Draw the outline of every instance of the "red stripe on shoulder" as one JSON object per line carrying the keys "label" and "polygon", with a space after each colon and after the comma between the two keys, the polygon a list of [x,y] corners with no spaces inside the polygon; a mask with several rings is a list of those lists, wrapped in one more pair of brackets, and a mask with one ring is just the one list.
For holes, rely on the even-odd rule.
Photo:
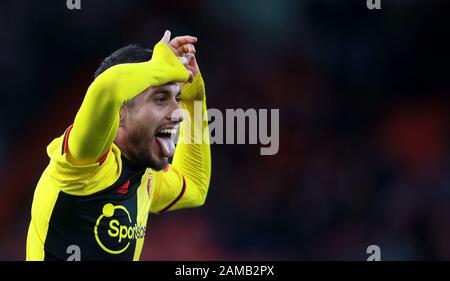
{"label": "red stripe on shoulder", "polygon": [[105,153],[97,162],[101,165],[103,164],[103,163],[106,159],[109,153],[110,149],[108,149]]}
{"label": "red stripe on shoulder", "polygon": [[[63,143],[62,154],[67,153],[68,149],[68,142],[71,130],[72,130],[73,126],[73,124],[66,129],[66,130]],[[104,154],[97,162],[101,165],[106,159],[109,153],[110,149],[108,149]]]}
{"label": "red stripe on shoulder", "polygon": [[68,141],[71,129],[73,128],[73,124],[69,126],[66,130],[63,143],[63,149],[62,154],[66,153],[68,150]]}
{"label": "red stripe on shoulder", "polygon": [[184,176],[182,176],[183,182],[183,184],[182,189],[180,193],[175,200],[166,207],[159,212],[160,213],[164,212],[168,210],[176,204],[183,196],[186,190],[186,182]]}

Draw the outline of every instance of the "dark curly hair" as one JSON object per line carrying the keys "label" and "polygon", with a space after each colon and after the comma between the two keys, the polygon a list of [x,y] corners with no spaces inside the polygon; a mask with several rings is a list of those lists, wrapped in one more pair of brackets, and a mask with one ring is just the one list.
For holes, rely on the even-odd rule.
{"label": "dark curly hair", "polygon": [[98,77],[102,73],[109,68],[113,66],[118,64],[129,63],[135,63],[147,61],[151,59],[152,54],[152,50],[143,47],[137,44],[131,44],[114,51],[111,55],[104,59],[97,70],[95,71],[94,78]]}

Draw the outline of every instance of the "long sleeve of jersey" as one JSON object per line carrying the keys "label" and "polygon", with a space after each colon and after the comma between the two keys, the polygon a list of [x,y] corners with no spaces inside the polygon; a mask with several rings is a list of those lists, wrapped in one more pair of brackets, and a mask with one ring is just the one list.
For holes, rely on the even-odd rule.
{"label": "long sleeve of jersey", "polygon": [[125,102],[133,98],[149,87],[162,85],[171,82],[185,82],[189,75],[186,69],[166,43],[160,42],[154,46],[152,59],[146,62],[138,63],[129,63],[116,65],[108,69],[96,78],[90,86],[76,117],[68,139],[68,160],[75,165],[86,165],[95,163],[109,150],[116,136],[120,118],[119,114],[120,108]]}
{"label": "long sleeve of jersey", "polygon": [[211,160],[208,123],[205,90],[203,79],[199,72],[194,78],[193,83],[186,83],[181,90],[181,106],[186,112],[185,120],[181,123],[180,134],[172,164],[166,170],[155,173],[155,188],[151,208],[151,212],[156,213],[184,208],[195,207],[203,205],[207,195],[211,173]]}

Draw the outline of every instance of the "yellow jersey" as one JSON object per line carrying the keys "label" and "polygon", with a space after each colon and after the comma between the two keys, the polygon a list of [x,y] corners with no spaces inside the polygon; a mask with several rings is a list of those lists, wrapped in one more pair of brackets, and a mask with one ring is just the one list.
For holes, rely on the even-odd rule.
{"label": "yellow jersey", "polygon": [[[120,105],[126,100],[135,96],[147,87],[161,85],[170,81],[183,81],[187,78],[184,68],[169,48],[169,47],[159,42],[155,47],[149,70],[159,72],[153,77],[140,79],[133,76],[133,87],[114,80],[115,69],[105,71],[106,75],[100,75],[91,85],[74,122],[61,136],[53,140],[46,149],[50,160],[37,185],[34,196],[27,239],[26,260],[67,260],[73,253],[74,246],[78,252],[79,260],[139,260],[144,241],[149,213],[160,213],[166,211],[199,206],[204,203],[208,189],[211,169],[209,142],[184,144],[178,143],[172,164],[162,171],[155,171],[149,168],[136,167],[123,156],[120,150],[114,143],[111,134],[117,132],[117,113],[100,113],[118,111]],[[193,117],[193,100],[202,100],[202,115],[206,114],[206,105],[203,78],[199,72],[192,83],[186,83],[181,90],[182,107]],[[90,143],[87,151],[92,147],[91,155],[99,160],[89,164],[75,165],[68,158],[68,148],[81,151],[76,145]],[[122,102],[105,104],[105,108],[100,107],[96,100],[106,97],[99,94],[108,89],[97,84],[113,85],[109,90],[120,89],[116,95]],[[127,64],[127,73],[136,73],[141,76],[142,64]],[[204,132],[208,131],[207,119],[202,118],[200,129]],[[180,138],[185,130],[192,130],[181,122]],[[115,108],[106,108],[114,104]]]}

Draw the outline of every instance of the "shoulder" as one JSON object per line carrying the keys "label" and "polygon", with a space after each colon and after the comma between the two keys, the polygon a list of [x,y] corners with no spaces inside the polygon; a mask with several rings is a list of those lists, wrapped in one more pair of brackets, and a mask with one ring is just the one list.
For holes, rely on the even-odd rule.
{"label": "shoulder", "polygon": [[111,149],[102,163],[95,163],[81,166],[73,165],[67,160],[67,155],[64,151],[64,147],[65,133],[59,137],[54,139],[47,147],[47,153],[50,159],[49,170],[52,178],[62,191],[69,194],[76,195],[89,195],[100,191],[114,183],[120,176],[122,168],[121,153],[119,148],[114,143],[111,148]]}

